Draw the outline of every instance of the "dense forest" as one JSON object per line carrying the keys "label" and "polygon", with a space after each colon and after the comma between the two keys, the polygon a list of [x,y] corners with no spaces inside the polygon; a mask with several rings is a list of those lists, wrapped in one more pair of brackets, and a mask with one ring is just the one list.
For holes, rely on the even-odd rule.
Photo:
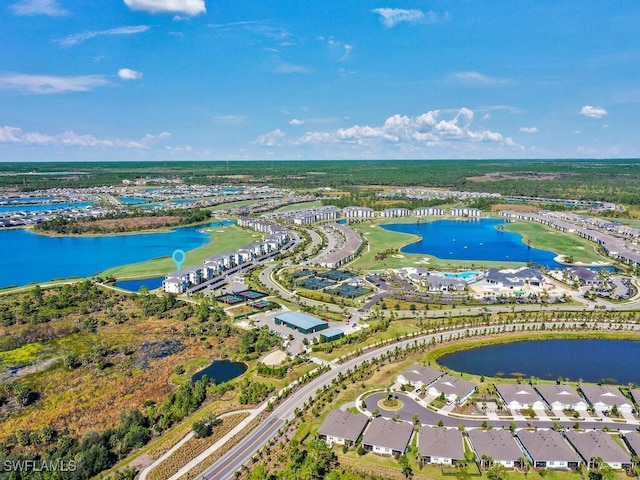
{"label": "dense forest", "polygon": [[[74,188],[101,185],[119,185],[124,180],[134,180],[138,178],[179,178],[188,183],[217,185],[239,183],[267,184],[278,187],[309,189],[324,187],[340,188],[363,185],[440,187],[466,191],[482,191],[506,194],[580,199],[603,200],[640,206],[640,160],[636,159],[620,160],[449,160],[363,161],[359,160],[341,161],[295,161],[177,162],[33,163],[3,163],[3,171],[13,174],[0,176],[0,187],[13,187],[28,191],[56,187],[69,187]],[[42,175],[44,172],[72,171],[76,173]],[[40,175],[31,175],[34,170]]]}

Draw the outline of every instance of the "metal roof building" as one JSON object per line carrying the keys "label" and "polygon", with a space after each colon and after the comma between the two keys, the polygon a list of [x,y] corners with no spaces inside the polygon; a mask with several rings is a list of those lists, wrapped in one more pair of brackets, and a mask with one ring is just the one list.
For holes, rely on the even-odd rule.
{"label": "metal roof building", "polygon": [[315,317],[299,312],[287,312],[277,315],[275,318],[275,323],[279,325],[283,324],[290,328],[297,330],[304,334],[314,333],[328,328],[328,323]]}

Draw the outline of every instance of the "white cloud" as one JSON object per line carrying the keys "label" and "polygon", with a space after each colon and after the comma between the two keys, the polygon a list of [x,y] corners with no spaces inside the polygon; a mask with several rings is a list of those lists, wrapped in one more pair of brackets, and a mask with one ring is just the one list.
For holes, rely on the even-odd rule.
{"label": "white cloud", "polygon": [[123,68],[118,70],[118,75],[120,79],[125,80],[138,80],[142,79],[143,75],[143,73],[138,71],[127,68]]}
{"label": "white cloud", "polygon": [[537,127],[533,126],[534,127],[520,127],[520,132],[527,133],[537,133],[538,131]]}
{"label": "white cloud", "polygon": [[124,0],[124,2],[130,9],[146,11],[152,13],[179,13],[191,16],[194,16],[206,12],[205,0]]}
{"label": "white cloud", "polygon": [[280,140],[287,136],[279,128],[268,133],[259,136],[253,143],[259,145],[270,147],[279,146],[280,144]]}
{"label": "white cloud", "polygon": [[387,28],[391,28],[401,22],[414,23],[420,22],[425,18],[424,14],[421,10],[413,9],[385,8],[376,8],[371,11],[381,16],[381,20]]}
{"label": "white cloud", "polygon": [[510,83],[510,80],[501,78],[487,76],[476,71],[468,71],[464,72],[457,72],[452,74],[451,77],[454,81],[466,84],[474,85],[491,86],[505,85]]}
{"label": "white cloud", "polygon": [[273,72],[278,73],[283,73],[287,74],[291,73],[304,74],[308,74],[313,71],[309,68],[304,66],[280,61],[273,71]]}
{"label": "white cloud", "polygon": [[147,31],[150,27],[146,25],[140,25],[136,26],[129,26],[97,31],[89,31],[71,35],[56,41],[64,46],[71,46],[82,43],[87,40],[98,36],[113,35],[126,35],[140,33]]}
{"label": "white cloud", "polygon": [[290,125],[300,126],[305,124],[304,120],[294,118],[290,121],[289,122]]}
{"label": "white cloud", "polygon": [[90,134],[81,134],[71,131],[67,131],[53,135],[36,132],[23,132],[20,128],[8,126],[0,127],[0,143],[9,143],[25,145],[55,146],[70,147],[96,147],[115,148],[138,149],[150,149],[171,136],[170,132],[164,132],[157,135],[148,134],[137,140],[121,138],[100,138]]}
{"label": "white cloud", "polygon": [[440,118],[442,112],[438,110],[430,111],[416,117],[402,116],[398,114],[388,117],[381,126],[356,125],[348,128],[341,128],[333,132],[313,131],[308,132],[296,141],[296,145],[321,144],[352,144],[366,146],[374,146],[382,144],[387,144],[417,148],[450,146],[464,144],[491,143],[518,149],[523,149],[511,139],[499,133],[484,129],[475,130],[471,128],[474,118],[474,111],[463,107],[458,110],[452,119]]}
{"label": "white cloud", "polygon": [[0,75],[0,90],[10,90],[19,92],[25,94],[52,94],[59,93],[89,91],[95,88],[109,84],[107,78],[103,75],[60,76],[44,75],[36,75],[17,73],[8,73]]}
{"label": "white cloud", "polygon": [[71,13],[60,6],[57,0],[22,0],[10,6],[15,15],[31,16],[33,15],[64,16]]}
{"label": "white cloud", "polygon": [[592,118],[598,119],[602,117],[607,115],[608,113],[604,108],[598,107],[594,107],[590,105],[584,105],[580,111],[580,114],[587,117]]}

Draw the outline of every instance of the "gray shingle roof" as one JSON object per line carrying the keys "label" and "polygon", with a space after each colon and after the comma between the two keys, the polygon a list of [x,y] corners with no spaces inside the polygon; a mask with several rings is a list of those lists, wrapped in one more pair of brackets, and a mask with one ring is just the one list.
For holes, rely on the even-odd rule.
{"label": "gray shingle roof", "polygon": [[532,404],[538,401],[542,401],[540,397],[529,384],[495,384],[495,388],[504,401],[508,403],[515,401],[525,405]]}
{"label": "gray shingle roof", "polygon": [[540,430],[536,431],[522,430],[517,432],[517,436],[534,461],[560,461],[575,462],[579,461],[578,455],[571,448],[560,433],[553,430]]}
{"label": "gray shingle roof", "polygon": [[517,461],[523,454],[517,443],[509,431],[498,429],[484,430],[470,430],[468,434],[473,446],[479,457],[485,455],[492,458],[495,461]]}
{"label": "gray shingle roof", "polygon": [[464,450],[462,434],[458,429],[448,429],[441,427],[435,428],[425,427],[420,430],[418,437],[418,449],[421,456],[438,457],[456,459],[464,459]]}
{"label": "gray shingle roof", "polygon": [[593,405],[600,403],[609,406],[617,405],[618,407],[622,405],[629,405],[631,402],[622,394],[618,388],[601,385],[581,385],[580,388],[589,402]]}
{"label": "gray shingle roof", "polygon": [[362,442],[365,445],[377,446],[403,452],[406,448],[411,438],[413,427],[411,424],[404,422],[398,422],[391,420],[386,420],[382,418],[375,418],[370,424],[365,433]]}
{"label": "gray shingle roof", "polygon": [[443,375],[443,372],[435,369],[423,366],[424,365],[416,364],[411,367],[400,374],[406,379],[413,383],[421,382],[425,385],[428,385],[432,383]]}
{"label": "gray shingle roof", "polygon": [[640,433],[636,432],[631,432],[624,435],[628,443],[633,451],[636,455],[640,456]]}
{"label": "gray shingle roof", "polygon": [[555,402],[559,402],[565,405],[575,405],[581,402],[587,404],[586,400],[581,397],[574,388],[566,385],[537,385],[536,388],[545,401],[550,405]]}
{"label": "gray shingle roof", "polygon": [[568,431],[565,435],[569,441],[574,447],[585,461],[588,462],[594,457],[600,457],[607,463],[630,463],[630,455],[621,448],[609,434],[602,431],[589,431],[584,433],[573,431]]}
{"label": "gray shingle roof", "polygon": [[318,433],[322,435],[332,436],[346,439],[355,442],[359,438],[368,422],[368,417],[362,414],[353,414],[347,411],[337,410],[332,410],[319,428]]}

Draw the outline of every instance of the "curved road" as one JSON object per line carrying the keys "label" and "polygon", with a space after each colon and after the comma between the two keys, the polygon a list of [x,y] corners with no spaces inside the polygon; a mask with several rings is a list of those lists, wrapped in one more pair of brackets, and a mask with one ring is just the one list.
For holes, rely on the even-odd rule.
{"label": "curved road", "polygon": [[[391,344],[366,352],[357,357],[340,364],[304,385],[288,397],[270,414],[268,419],[250,433],[213,465],[203,472],[202,479],[226,480],[233,477],[234,472],[250,461],[251,457],[274,437],[278,429],[283,426],[286,421],[294,418],[296,408],[303,408],[304,403],[321,387],[330,383],[341,374],[345,374],[347,370],[352,369],[363,362],[398,348],[404,348],[418,341],[430,342],[433,337],[441,337],[445,340],[449,340],[451,336],[464,335],[466,328],[450,331],[432,333]],[[482,421],[446,417],[430,411],[424,418],[434,425],[441,419],[455,426],[469,421],[469,426],[476,426]],[[597,327],[604,330],[608,329],[609,323],[597,323]],[[629,324],[630,329],[634,331],[640,331],[640,325],[634,324]],[[500,426],[505,425],[504,421],[492,421],[487,422]],[[476,328],[470,326],[470,330],[480,331],[482,327]],[[541,323],[528,323],[528,325],[537,327]],[[607,422],[598,422],[600,429]],[[582,426],[588,427],[587,423],[580,422]]]}

